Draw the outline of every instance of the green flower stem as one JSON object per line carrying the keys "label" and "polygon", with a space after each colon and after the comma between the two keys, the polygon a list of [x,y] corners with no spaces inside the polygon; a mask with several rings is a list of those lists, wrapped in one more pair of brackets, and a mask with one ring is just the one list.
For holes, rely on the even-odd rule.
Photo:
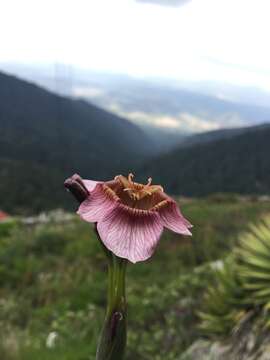
{"label": "green flower stem", "polygon": [[96,360],[123,360],[126,344],[126,307],[125,284],[126,267],[127,261],[110,253],[110,255],[107,254],[108,260],[108,300],[106,314],[104,323],[98,347],[97,351]]}

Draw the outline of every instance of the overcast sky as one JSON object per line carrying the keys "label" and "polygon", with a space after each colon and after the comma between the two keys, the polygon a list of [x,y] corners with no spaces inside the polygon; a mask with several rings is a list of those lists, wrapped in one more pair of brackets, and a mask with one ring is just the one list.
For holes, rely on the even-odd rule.
{"label": "overcast sky", "polygon": [[270,9],[270,0],[60,0],[0,0],[0,62],[7,61],[33,63],[64,63],[86,68],[125,73],[138,76],[149,76],[170,77],[191,80],[212,80],[225,81],[241,85],[253,85],[270,90],[270,50],[269,45],[270,23],[269,19]]}

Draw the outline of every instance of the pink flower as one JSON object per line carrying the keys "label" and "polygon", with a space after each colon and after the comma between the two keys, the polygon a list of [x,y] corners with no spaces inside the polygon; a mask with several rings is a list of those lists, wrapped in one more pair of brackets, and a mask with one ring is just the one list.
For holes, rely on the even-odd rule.
{"label": "pink flower", "polygon": [[80,205],[78,212],[82,219],[91,223],[97,223],[97,230],[104,245],[113,253],[119,257],[125,258],[134,263],[148,259],[153,253],[158,242],[164,227],[182,235],[192,235],[189,230],[192,226],[183,216],[174,200],[164,193],[163,188],[158,185],[152,185],[151,177],[146,185],[140,184],[133,181],[133,175],[129,174],[128,178],[121,175],[116,176],[114,180],[106,182],[97,182],[89,180],[82,180],[83,185],[87,188],[89,195]]}

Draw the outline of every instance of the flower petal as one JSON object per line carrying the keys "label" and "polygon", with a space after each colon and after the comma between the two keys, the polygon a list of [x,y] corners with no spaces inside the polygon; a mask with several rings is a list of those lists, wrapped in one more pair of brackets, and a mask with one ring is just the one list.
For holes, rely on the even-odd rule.
{"label": "flower petal", "polygon": [[97,222],[104,218],[117,204],[117,201],[113,199],[104,191],[102,182],[98,184],[96,184],[94,189],[88,197],[87,199],[82,202],[77,212],[83,220],[90,222]]}
{"label": "flower petal", "polygon": [[134,263],[148,259],[153,253],[157,244],[163,229],[163,227],[157,212],[143,211],[137,211],[134,209],[129,209],[125,206],[119,204],[97,224],[97,229],[101,239],[107,248],[120,257],[125,258]]}
{"label": "flower petal", "polygon": [[158,210],[158,212],[161,218],[163,226],[177,233],[185,235],[192,235],[190,231],[189,230],[192,226],[183,216],[180,211],[180,210],[175,202],[176,201],[170,200],[172,201],[167,202],[166,206],[162,207]]}
{"label": "flower petal", "polygon": [[103,182],[94,181],[90,180],[82,179],[83,183],[89,192],[92,192],[95,188],[98,183],[102,183]]}

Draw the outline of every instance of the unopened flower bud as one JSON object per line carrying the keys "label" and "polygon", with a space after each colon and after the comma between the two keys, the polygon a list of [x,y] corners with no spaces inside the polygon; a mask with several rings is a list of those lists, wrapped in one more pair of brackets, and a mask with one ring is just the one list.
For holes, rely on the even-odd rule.
{"label": "unopened flower bud", "polygon": [[65,180],[64,185],[67,190],[71,192],[78,202],[81,203],[89,196],[89,192],[84,184],[82,178],[77,174],[75,174],[69,178]]}

